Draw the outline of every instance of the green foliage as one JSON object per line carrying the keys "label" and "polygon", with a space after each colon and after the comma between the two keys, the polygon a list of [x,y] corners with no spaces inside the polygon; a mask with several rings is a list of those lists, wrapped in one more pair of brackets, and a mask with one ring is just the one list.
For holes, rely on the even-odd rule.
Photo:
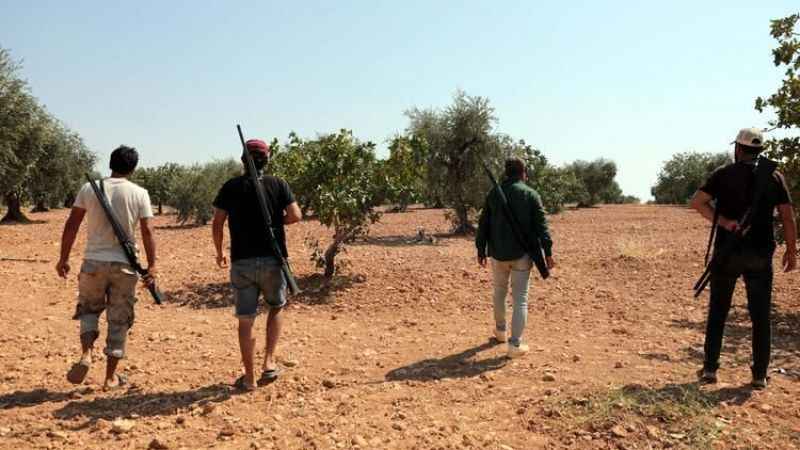
{"label": "green foliage", "polygon": [[427,181],[428,191],[432,201],[453,209],[453,224],[455,233],[466,233],[474,230],[469,214],[481,207],[489,184],[480,166],[480,157],[490,160],[496,159],[499,149],[500,138],[492,132],[496,118],[487,98],[467,95],[462,91],[457,91],[450,106],[442,110],[413,108],[405,113],[410,122],[407,130],[409,135],[428,145]]}
{"label": "green foliage", "polygon": [[185,170],[181,165],[174,163],[168,163],[157,167],[147,168],[140,168],[136,170],[131,178],[132,181],[138,184],[147,190],[153,203],[157,206],[157,214],[163,214],[163,205],[168,204],[175,195],[178,183]]}
{"label": "green foliage", "polygon": [[593,206],[600,203],[617,203],[619,198],[622,194],[621,190],[614,180],[617,172],[616,164],[612,161],[601,158],[590,162],[579,160],[567,166],[567,170],[571,171],[579,181],[582,187],[579,191],[573,192],[574,196],[570,200],[576,202],[582,207]]}
{"label": "green foliage", "polygon": [[175,184],[173,188],[173,197],[169,203],[176,208],[178,215],[177,220],[183,224],[193,219],[196,224],[205,225],[213,216],[213,208],[212,203],[221,186],[230,179],[243,173],[242,165],[239,161],[232,159],[214,161],[201,165],[197,164],[192,166],[180,169],[173,168],[177,174]]}
{"label": "green foliage", "polygon": [[528,184],[539,193],[543,204],[548,213],[554,214],[562,211],[569,199],[576,196],[583,188],[573,171],[552,166],[542,152],[521,140],[515,143],[508,138],[503,147],[502,158],[495,161],[496,173],[501,173],[504,169],[504,159],[511,157],[518,157],[524,161],[528,172]]}
{"label": "green foliage", "polygon": [[379,192],[381,204],[385,201],[395,204],[399,210],[405,210],[408,205],[422,201],[425,197],[426,191],[428,148],[427,143],[418,137],[396,136],[389,146],[390,154],[387,160],[378,162],[375,179]]}
{"label": "green foliage", "polygon": [[[777,42],[777,47],[772,51],[774,66],[779,67],[785,67],[785,75],[777,91],[767,98],[756,98],[755,107],[760,112],[770,108],[777,117],[769,123],[775,129],[782,129],[793,133],[781,138],[772,139],[769,143],[767,155],[781,162],[781,171],[786,175],[786,179],[794,198],[798,198],[800,194],[800,136],[796,135],[800,127],[800,30],[797,29],[800,22],[800,14],[795,14],[781,19],[773,20],[771,24],[771,35]],[[795,212],[800,215],[800,208]]]}
{"label": "green foliage", "polygon": [[21,213],[21,203],[32,198],[42,210],[48,206],[57,206],[69,201],[69,197],[82,182],[82,172],[94,165],[94,158],[77,135],[53,118],[30,92],[27,83],[19,75],[20,64],[12,59],[8,50],[0,48],[0,194],[9,208],[3,221],[14,222],[25,222],[29,220]]}
{"label": "green foliage", "polygon": [[312,157],[311,148],[298,136],[293,131],[289,136],[287,143],[281,147],[275,140],[271,145],[272,158],[268,169],[272,174],[285,180],[291,188],[300,207],[304,217],[308,217],[313,193],[316,188],[315,178],[307,175],[307,171]]}
{"label": "green foliage", "polygon": [[732,162],[730,155],[726,152],[712,153],[684,152],[675,155],[665,163],[658,175],[656,184],[652,187],[651,192],[657,204],[686,204],[706,179],[718,168]]}
{"label": "green foliage", "polygon": [[306,208],[312,210],[322,224],[333,229],[334,235],[331,243],[325,251],[316,256],[319,265],[325,267],[325,276],[332,277],[336,269],[335,258],[348,242],[367,232],[370,225],[379,219],[379,215],[375,210],[380,198],[379,185],[375,183],[377,164],[373,143],[358,141],[348,129],[339,132],[320,136],[316,140],[305,141],[294,134],[290,135],[289,144],[275,158],[275,174],[285,178],[294,191],[301,195]]}

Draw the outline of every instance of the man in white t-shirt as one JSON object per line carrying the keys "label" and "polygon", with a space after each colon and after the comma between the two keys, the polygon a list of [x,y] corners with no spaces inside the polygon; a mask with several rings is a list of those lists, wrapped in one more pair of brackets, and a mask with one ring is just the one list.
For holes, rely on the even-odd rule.
{"label": "man in white t-shirt", "polygon": [[[84,217],[88,218],[88,235],[86,249],[79,276],[79,294],[74,319],[80,320],[80,338],[83,356],[68,370],[67,379],[74,384],[81,384],[87,376],[92,360],[93,343],[99,336],[99,315],[107,309],[108,330],[105,351],[107,360],[104,390],[125,384],[125,378],[115,373],[120,359],[125,356],[125,346],[128,332],[134,321],[135,288],[138,276],[129,264],[124,252],[91,186],[87,182],[78,193],[62,235],[60,259],[56,267],[59,276],[66,278],[70,270],[69,255]],[[148,263],[149,276],[143,281],[147,284],[155,283],[156,247],[150,219],[153,215],[148,192],[142,188],[128,180],[138,164],[138,154],[134,148],[121,146],[112,152],[110,160],[111,177],[100,180],[100,185],[125,232],[135,242],[136,223],[140,224],[143,243]]]}

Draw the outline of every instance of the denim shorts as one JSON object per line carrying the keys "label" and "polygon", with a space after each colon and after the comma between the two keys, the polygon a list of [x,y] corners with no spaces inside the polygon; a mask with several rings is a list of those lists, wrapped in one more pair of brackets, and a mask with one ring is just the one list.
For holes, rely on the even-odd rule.
{"label": "denim shorts", "polygon": [[282,273],[280,261],[273,257],[259,257],[237,260],[232,263],[230,273],[231,282],[234,290],[235,312],[236,317],[255,317],[257,313],[259,296],[263,295],[268,308],[282,308],[286,303],[286,282]]}

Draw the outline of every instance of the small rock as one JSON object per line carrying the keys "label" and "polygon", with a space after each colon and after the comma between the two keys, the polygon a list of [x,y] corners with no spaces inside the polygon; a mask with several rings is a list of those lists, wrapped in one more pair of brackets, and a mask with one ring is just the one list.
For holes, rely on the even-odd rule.
{"label": "small rock", "polygon": [[150,443],[148,447],[151,450],[166,450],[169,448],[167,444],[162,440],[158,438],[154,438]]}
{"label": "small rock", "polygon": [[551,374],[547,373],[549,374],[545,374],[542,378],[542,381],[548,382],[552,382],[556,381],[555,377]]}
{"label": "small rock", "polygon": [[392,424],[392,428],[398,431],[404,431],[405,427],[402,423],[396,422]]}
{"label": "small rock", "polygon": [[132,420],[122,419],[117,419],[112,422],[111,432],[117,434],[122,434],[130,432],[134,427],[136,423]]}
{"label": "small rock", "polygon": [[758,409],[762,412],[767,413],[771,412],[773,408],[769,405],[767,404],[762,404],[758,406]]}
{"label": "small rock", "polygon": [[227,425],[219,432],[219,436],[224,437],[230,437],[234,435],[235,435],[235,431],[232,426],[228,425]]}
{"label": "small rock", "polygon": [[214,412],[216,408],[216,405],[212,403],[206,403],[202,408],[202,415],[208,415]]}
{"label": "small rock", "polygon": [[182,416],[179,416],[175,419],[176,423],[176,424],[181,425],[185,424],[186,420],[186,418]]}
{"label": "small rock", "polygon": [[336,383],[332,380],[330,379],[326,379],[322,381],[323,388],[324,387],[328,389],[333,389],[335,386],[336,388]]}
{"label": "small rock", "polygon": [[612,427],[610,431],[613,436],[619,438],[624,438],[628,436],[629,434],[626,430],[622,425],[617,425],[613,427]]}
{"label": "small rock", "polygon": [[66,440],[67,438],[67,434],[61,431],[49,431],[47,434],[48,437],[54,440]]}
{"label": "small rock", "polygon": [[11,433],[12,430],[10,428],[4,427],[0,427],[0,437],[2,437],[6,436]]}
{"label": "small rock", "polygon": [[572,361],[575,362],[579,362],[581,359],[582,358],[578,355],[574,355],[572,358]]}
{"label": "small rock", "polygon": [[659,438],[660,434],[660,433],[659,429],[653,426],[647,426],[646,428],[646,432],[649,438],[654,440]]}
{"label": "small rock", "polygon": [[618,361],[619,362],[616,362],[614,367],[617,369],[623,368],[623,363]]}
{"label": "small rock", "polygon": [[507,445],[502,445],[502,444],[498,447],[502,450],[514,450],[513,448]]}
{"label": "small rock", "polygon": [[352,439],[353,444],[362,448],[366,448],[369,444],[365,438],[363,436],[359,435],[354,435]]}
{"label": "small rock", "polygon": [[296,360],[290,359],[289,360],[285,360],[283,361],[283,365],[287,367],[295,367],[299,364],[298,363]]}

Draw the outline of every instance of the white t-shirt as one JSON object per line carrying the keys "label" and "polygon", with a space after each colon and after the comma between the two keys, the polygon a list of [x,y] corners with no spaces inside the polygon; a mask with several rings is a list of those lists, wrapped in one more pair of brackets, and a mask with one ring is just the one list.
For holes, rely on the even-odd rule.
{"label": "white t-shirt", "polygon": [[[92,260],[129,263],[109,221],[104,212],[90,184],[86,183],[78,193],[73,206],[86,210],[88,239],[84,258]],[[124,178],[104,178],[103,185],[106,196],[121,226],[131,240],[136,244],[136,225],[140,219],[154,217],[148,192],[144,189]]]}

